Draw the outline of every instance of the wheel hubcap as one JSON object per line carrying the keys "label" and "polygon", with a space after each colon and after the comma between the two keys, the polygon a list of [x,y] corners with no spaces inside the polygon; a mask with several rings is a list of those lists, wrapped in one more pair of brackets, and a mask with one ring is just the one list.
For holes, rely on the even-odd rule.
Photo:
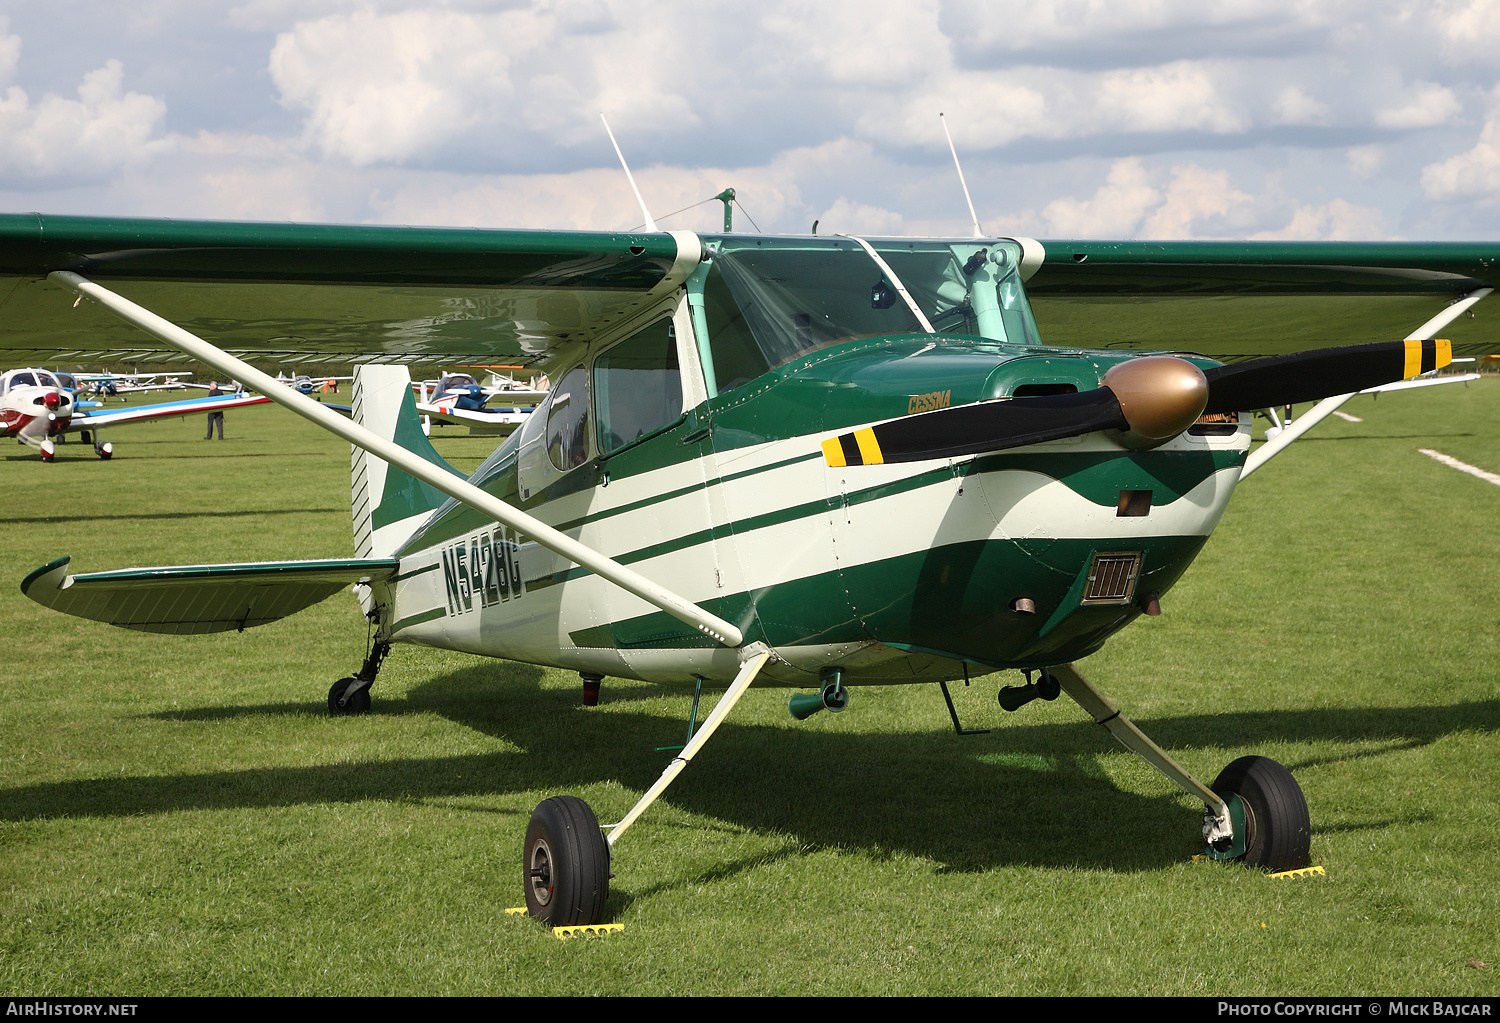
{"label": "wheel hubcap", "polygon": [[538,839],[531,850],[529,876],[532,896],[538,905],[545,906],[549,903],[553,892],[551,881],[551,859],[550,848],[544,839]]}

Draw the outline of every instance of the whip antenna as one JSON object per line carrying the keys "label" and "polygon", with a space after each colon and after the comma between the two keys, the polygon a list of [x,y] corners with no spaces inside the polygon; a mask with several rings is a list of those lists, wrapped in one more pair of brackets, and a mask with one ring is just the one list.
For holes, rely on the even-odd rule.
{"label": "whip antenna", "polygon": [[610,128],[602,110],[600,116],[612,144],[615,150],[640,207],[645,220],[645,227],[648,232],[654,233],[659,230],[646,205],[617,142]]}
{"label": "whip antenna", "polygon": [[940,112],[939,116],[953,157],[960,181],[971,215],[973,226],[973,237],[979,238],[984,236],[978,220],[954,145],[943,113]]}

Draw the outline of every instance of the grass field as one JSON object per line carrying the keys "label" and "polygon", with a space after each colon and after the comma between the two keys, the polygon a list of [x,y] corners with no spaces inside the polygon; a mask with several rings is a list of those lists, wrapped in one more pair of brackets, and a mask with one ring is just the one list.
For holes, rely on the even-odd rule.
{"label": "grass field", "polygon": [[[1066,698],[1006,715],[994,701],[1001,674],[954,691],[965,725],[994,732],[957,738],[935,687],[857,690],[849,712],[793,722],[782,690],[753,690],[682,778],[619,845],[608,915],[624,932],[566,941],[504,908],[521,904],[520,845],[530,809],[546,795],[573,792],[615,821],[657,776],[684,731],[691,693],[608,679],[601,707],[582,709],[576,675],[422,648],[397,646],[381,675],[369,717],[331,720],[323,706],[328,685],[360,664],[366,628],[349,596],[244,635],[156,637],[56,615],[22,597],[16,585],[29,570],[66,553],[80,572],[141,565],[349,555],[348,448],[272,406],[229,412],[226,442],[202,443],[202,417],[117,429],[113,463],[69,444],[50,467],[19,446],[0,459],[0,616],[0,990],[7,994],[1496,994],[1500,972],[1500,770],[1500,489],[1418,454],[1427,447],[1500,473],[1500,382],[1355,399],[1356,424],[1332,418],[1246,483],[1194,568],[1163,601],[1164,615],[1130,627],[1081,669],[1178,760],[1206,779],[1244,753],[1268,754],[1295,770],[1313,814],[1312,859],[1327,876],[1280,881],[1228,864],[1196,862],[1200,808],[1123,750]],[[439,436],[435,443],[456,465],[476,466],[488,442]]]}

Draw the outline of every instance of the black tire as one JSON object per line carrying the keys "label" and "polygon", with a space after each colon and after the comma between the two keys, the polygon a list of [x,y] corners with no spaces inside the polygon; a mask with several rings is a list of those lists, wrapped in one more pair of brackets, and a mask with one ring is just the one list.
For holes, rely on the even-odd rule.
{"label": "black tire", "polygon": [[1219,795],[1239,794],[1245,809],[1246,825],[1245,855],[1241,858],[1247,867],[1258,867],[1273,872],[1297,869],[1308,865],[1310,850],[1310,817],[1303,793],[1290,771],[1276,761],[1261,756],[1246,756],[1236,760],[1223,769],[1211,787]]}
{"label": "black tire", "polygon": [[328,695],[328,707],[330,714],[338,716],[349,715],[359,715],[368,713],[371,708],[371,699],[368,686],[364,686],[351,695],[344,705],[340,706],[339,702],[348,686],[357,680],[350,677],[339,680],[331,688]]}
{"label": "black tire", "polygon": [[600,924],[608,893],[610,850],[589,804],[574,796],[554,796],[541,802],[532,813],[526,834],[523,861],[523,880],[527,909],[532,916],[552,926]]}

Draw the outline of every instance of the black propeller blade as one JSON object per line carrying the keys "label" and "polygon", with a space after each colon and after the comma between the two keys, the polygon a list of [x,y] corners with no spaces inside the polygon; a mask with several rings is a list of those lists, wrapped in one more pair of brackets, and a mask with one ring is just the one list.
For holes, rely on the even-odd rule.
{"label": "black propeller blade", "polygon": [[966,405],[921,414],[845,434],[822,442],[827,464],[835,466],[906,462],[1008,448],[1074,436],[1099,430],[1129,428],[1118,399],[1109,388],[1103,387],[1087,392],[1013,399]]}
{"label": "black propeller blade", "polygon": [[1105,375],[1104,386],[1082,393],[1021,398],[964,405],[915,415],[829,438],[822,445],[828,466],[906,462],[1006,449],[1105,430],[1121,430],[1127,447],[1150,448],[1178,435],[1204,414],[1227,413],[1321,399],[1416,376],[1451,363],[1451,343],[1439,340],[1387,342],[1329,348],[1264,358],[1202,371],[1183,359],[1169,356],[1145,356],[1116,364]]}
{"label": "black propeller blade", "polygon": [[1444,340],[1382,342],[1329,348],[1269,357],[1214,368],[1205,372],[1211,389],[1205,413],[1234,412],[1316,400],[1357,391],[1408,378],[1446,366],[1452,361],[1451,343]]}

